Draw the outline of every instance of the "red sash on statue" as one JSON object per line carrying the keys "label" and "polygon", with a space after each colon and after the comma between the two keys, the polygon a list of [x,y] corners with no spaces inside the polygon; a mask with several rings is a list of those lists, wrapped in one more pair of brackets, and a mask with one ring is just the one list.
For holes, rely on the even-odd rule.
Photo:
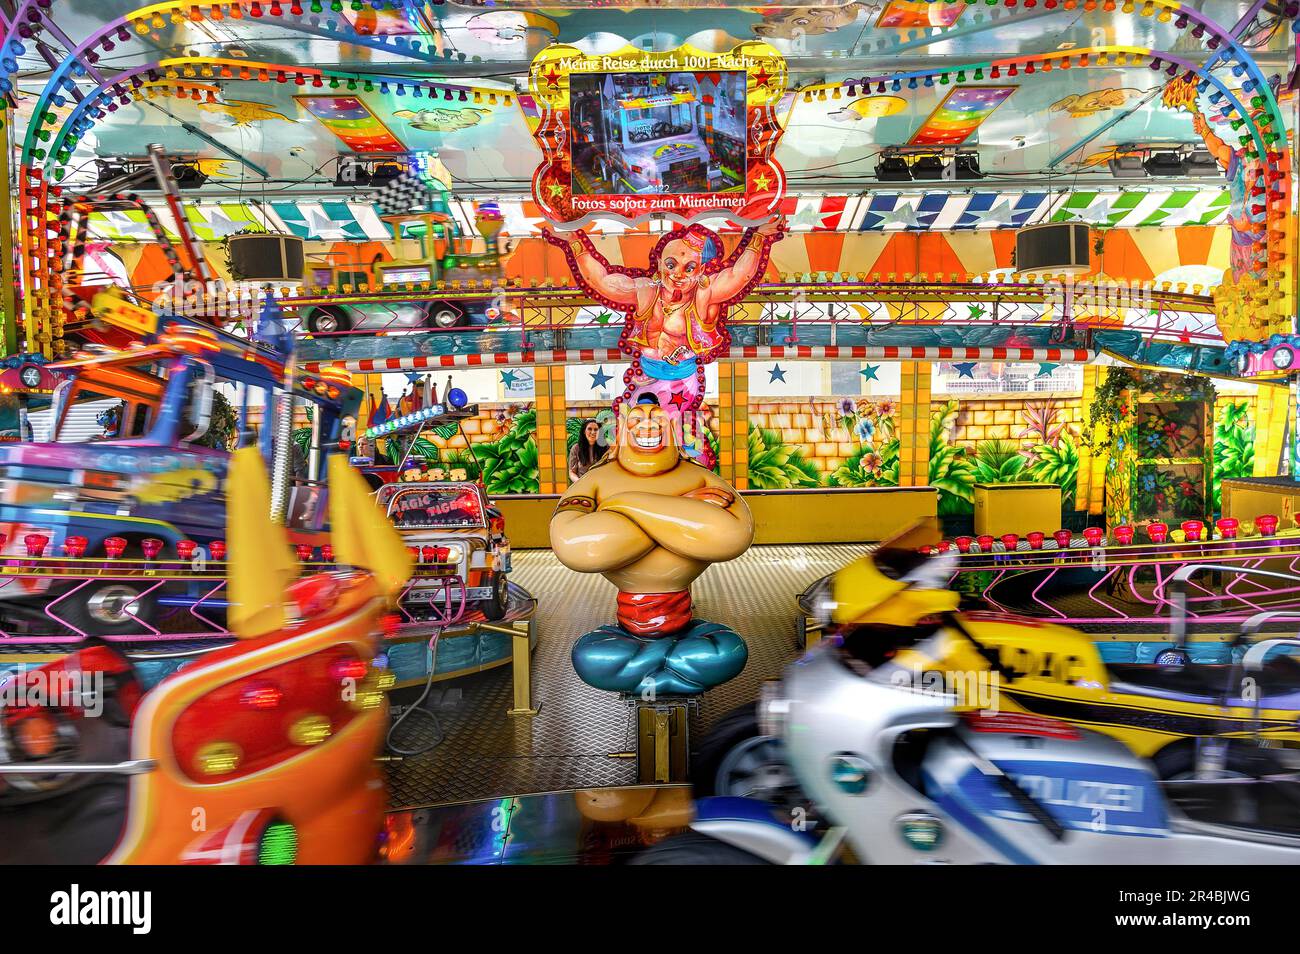
{"label": "red sash on statue", "polygon": [[619,592],[617,596],[617,621],[626,631],[639,636],[667,636],[686,628],[692,619],[692,602],[689,590],[669,593],[651,593],[643,594]]}

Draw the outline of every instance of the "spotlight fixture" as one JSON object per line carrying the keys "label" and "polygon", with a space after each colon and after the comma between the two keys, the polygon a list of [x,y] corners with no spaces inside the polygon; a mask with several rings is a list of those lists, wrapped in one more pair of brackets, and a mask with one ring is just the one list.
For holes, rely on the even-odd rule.
{"label": "spotlight fixture", "polygon": [[875,170],[877,180],[883,182],[891,182],[912,181],[912,175],[908,164],[903,157],[895,155],[887,155],[882,157]]}
{"label": "spotlight fixture", "polygon": [[1108,160],[1107,164],[1111,174],[1114,178],[1145,178],[1147,174],[1141,155],[1118,155]]}
{"label": "spotlight fixture", "polygon": [[340,156],[336,167],[335,186],[340,188],[367,187],[371,182],[370,172],[365,163],[352,157]]}
{"label": "spotlight fixture", "polygon": [[984,175],[979,169],[979,155],[975,152],[964,152],[957,155],[955,163],[955,171],[957,180],[983,179]]}
{"label": "spotlight fixture", "polygon": [[923,155],[916,158],[911,165],[911,174],[913,179],[922,180],[945,179],[945,163],[942,155]]}
{"label": "spotlight fixture", "polygon": [[1220,174],[1221,170],[1217,161],[1208,150],[1202,147],[1196,147],[1183,158],[1183,166],[1184,174],[1191,176],[1212,176]]}
{"label": "spotlight fixture", "polygon": [[1142,166],[1148,175],[1155,177],[1182,176],[1186,174],[1182,158],[1177,151],[1161,151],[1153,152],[1142,162]]}
{"label": "spotlight fixture", "polygon": [[185,162],[177,162],[172,165],[172,172],[178,189],[198,189],[207,181],[208,177],[201,169],[197,163]]}

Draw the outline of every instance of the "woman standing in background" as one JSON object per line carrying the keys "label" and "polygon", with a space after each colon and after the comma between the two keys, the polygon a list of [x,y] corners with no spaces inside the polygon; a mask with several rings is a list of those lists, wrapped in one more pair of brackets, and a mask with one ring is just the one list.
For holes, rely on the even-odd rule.
{"label": "woman standing in background", "polygon": [[569,454],[568,463],[568,471],[570,482],[576,482],[603,456],[604,448],[599,444],[600,424],[596,419],[586,419],[580,434]]}

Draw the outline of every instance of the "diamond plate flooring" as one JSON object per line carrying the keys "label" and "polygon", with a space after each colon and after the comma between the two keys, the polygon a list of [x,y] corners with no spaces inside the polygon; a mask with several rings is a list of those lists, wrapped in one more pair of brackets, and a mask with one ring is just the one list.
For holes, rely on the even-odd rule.
{"label": "diamond plate flooring", "polygon": [[[533,697],[541,712],[531,717],[506,715],[512,701],[510,668],[505,667],[439,685],[439,689],[461,689],[461,700],[435,709],[446,738],[429,752],[387,765],[391,806],[402,807],[581,788],[634,784],[635,761],[609,756],[632,749],[631,712],[615,694],[594,689],[577,680],[570,662],[570,649],[578,637],[612,618],[615,589],[598,575],[576,573],[562,566],[549,550],[515,551],[511,578],[538,598],[537,646],[533,656]],[[800,616],[795,597],[812,582],[869,550],[868,545],[755,546],[737,560],[710,567],[692,587],[698,616],[727,623],[747,639],[750,660],[739,677],[704,694],[693,731],[704,731],[719,716],[756,698],[761,682],[776,677],[795,655]],[[393,740],[402,748],[415,749],[435,738],[430,721],[417,715],[400,727]]]}

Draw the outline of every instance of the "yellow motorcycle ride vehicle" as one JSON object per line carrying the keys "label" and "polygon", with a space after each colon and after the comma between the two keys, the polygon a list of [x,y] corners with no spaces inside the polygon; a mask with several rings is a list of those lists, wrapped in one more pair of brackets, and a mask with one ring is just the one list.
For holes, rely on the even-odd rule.
{"label": "yellow motorcycle ride vehicle", "polygon": [[1300,658],[1270,651],[1261,666],[1247,670],[1241,663],[1121,664],[1104,662],[1096,645],[1085,635],[1067,627],[1002,613],[958,611],[959,595],[945,588],[957,561],[953,552],[932,555],[922,552],[940,540],[934,524],[923,524],[882,544],[878,550],[836,572],[816,596],[815,614],[835,639],[843,639],[863,665],[892,667],[891,679],[920,691],[942,691],[956,696],[958,708],[1021,712],[1065,720],[1113,736],[1139,755],[1153,760],[1162,779],[1224,774],[1259,775],[1281,771],[1288,749],[1300,750]]}

